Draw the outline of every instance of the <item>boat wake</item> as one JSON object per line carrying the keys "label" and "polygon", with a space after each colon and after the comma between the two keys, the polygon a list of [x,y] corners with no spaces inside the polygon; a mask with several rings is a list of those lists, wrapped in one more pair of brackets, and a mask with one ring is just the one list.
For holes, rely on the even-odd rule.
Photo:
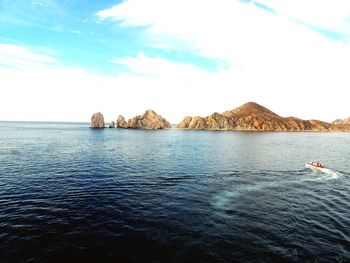
{"label": "boat wake", "polygon": [[309,177],[301,180],[302,181],[321,181],[336,180],[342,177],[343,175],[339,172],[335,170],[331,169],[323,169],[323,171],[322,172],[315,170],[314,170],[311,172]]}
{"label": "boat wake", "polygon": [[[222,209],[227,205],[232,203],[233,200],[241,197],[252,192],[260,191],[264,191],[269,188],[278,188],[295,185],[306,182],[324,182],[332,180],[338,180],[343,176],[342,173],[332,169],[324,168],[322,171],[310,169],[308,173],[306,169],[298,171],[299,172],[294,171],[293,174],[299,177],[297,180],[290,178],[286,180],[286,178],[281,180],[272,181],[264,182],[260,182],[257,184],[247,185],[239,187],[240,186],[236,186],[231,189],[228,189],[220,193],[214,197],[213,202],[214,207]],[[302,176],[301,178],[298,176]]]}
{"label": "boat wake", "polygon": [[224,207],[234,199],[239,198],[239,197],[249,193],[252,192],[260,191],[266,188],[269,188],[278,187],[279,183],[280,182],[264,182],[262,183],[256,184],[239,187],[236,187],[229,190],[226,190],[222,192],[214,198],[214,207],[218,208],[222,208]]}
{"label": "boat wake", "polygon": [[332,180],[340,178],[342,175],[341,173],[333,169],[326,168],[324,165],[319,162],[317,162],[313,161],[306,164],[305,167],[310,169],[313,173],[312,175],[315,176],[310,180],[309,180],[309,178],[303,181],[316,181],[327,180]]}

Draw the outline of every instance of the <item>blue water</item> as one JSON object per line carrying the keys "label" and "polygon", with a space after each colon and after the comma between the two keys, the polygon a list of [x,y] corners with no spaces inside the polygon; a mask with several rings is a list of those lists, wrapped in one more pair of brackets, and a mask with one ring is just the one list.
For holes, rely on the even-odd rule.
{"label": "blue water", "polygon": [[[292,133],[209,132],[201,131],[166,130],[152,131],[114,129],[94,130],[87,128],[89,124],[0,122],[0,262],[57,262],[79,260],[89,262],[259,262],[350,262],[350,133]],[[305,169],[305,163],[310,160],[319,160],[336,170],[333,174],[325,174]]]}

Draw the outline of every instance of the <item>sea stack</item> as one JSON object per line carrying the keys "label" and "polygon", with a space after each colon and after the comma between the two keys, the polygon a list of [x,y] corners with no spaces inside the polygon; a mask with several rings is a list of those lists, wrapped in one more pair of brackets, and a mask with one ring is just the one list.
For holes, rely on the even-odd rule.
{"label": "sea stack", "polygon": [[135,117],[128,121],[128,126],[129,128],[140,129],[158,129],[171,128],[171,126],[169,122],[161,116],[156,113],[156,112],[152,110],[148,110],[142,115],[140,115]]}
{"label": "sea stack", "polygon": [[127,122],[126,122],[124,117],[121,115],[119,115],[117,121],[117,128],[128,128]]}
{"label": "sea stack", "polygon": [[90,128],[97,128],[95,129],[105,128],[105,124],[103,115],[99,112],[95,113],[94,113],[91,118]]}
{"label": "sea stack", "polygon": [[119,116],[117,122],[117,127],[120,128],[144,129],[158,129],[171,128],[171,126],[169,122],[164,118],[163,117],[152,110],[148,110],[142,115],[138,115],[131,119],[129,119],[127,123],[122,115]]}

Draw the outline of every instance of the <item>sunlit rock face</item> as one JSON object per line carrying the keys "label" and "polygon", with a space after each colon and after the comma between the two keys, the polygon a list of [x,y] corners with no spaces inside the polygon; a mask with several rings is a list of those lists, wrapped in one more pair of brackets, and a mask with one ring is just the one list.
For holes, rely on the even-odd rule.
{"label": "sunlit rock face", "polygon": [[252,131],[302,131],[306,130],[315,131],[326,131],[331,129],[332,125],[328,123],[316,120],[304,120],[293,117],[289,117],[285,118],[280,116],[266,108],[254,102],[249,102],[233,110],[222,113],[213,113],[212,115],[205,117],[198,117],[200,116],[193,117],[187,116],[178,124],[177,128],[199,130],[229,130]]}
{"label": "sunlit rock face", "polygon": [[95,113],[91,116],[91,119],[90,128],[104,128],[105,126],[104,118],[102,114],[99,112]]}
{"label": "sunlit rock face", "polygon": [[125,118],[121,115],[119,115],[117,119],[117,128],[128,128],[127,123],[125,120]]}
{"label": "sunlit rock face", "polygon": [[117,122],[117,127],[119,128],[123,128],[144,129],[158,129],[171,128],[171,126],[169,122],[164,118],[163,117],[152,110],[147,110],[143,115],[139,115],[134,117],[135,118],[129,119],[127,123],[122,115],[119,116]]}

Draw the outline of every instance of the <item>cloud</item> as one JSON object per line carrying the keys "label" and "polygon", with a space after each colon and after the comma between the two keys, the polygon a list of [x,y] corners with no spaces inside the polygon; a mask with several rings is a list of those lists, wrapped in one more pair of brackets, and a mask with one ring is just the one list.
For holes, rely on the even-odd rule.
{"label": "cloud", "polygon": [[[92,73],[82,68],[71,68],[63,65],[52,57],[43,55],[25,47],[18,45],[0,44],[1,53],[0,60],[3,65],[0,69],[1,97],[6,98],[0,105],[0,120],[27,120],[88,121],[92,113],[98,111],[103,112],[107,121],[117,118],[118,114],[123,114],[128,118],[141,113],[150,108],[155,110],[173,122],[177,122],[187,113],[201,113],[197,109],[202,109],[210,91],[206,89],[198,95],[194,87],[216,83],[213,73],[201,70],[195,66],[172,62],[164,59],[147,56],[141,51],[136,58],[132,57],[116,60],[112,63],[122,64],[130,69],[131,73],[114,76],[104,76]],[[197,97],[199,101],[191,107],[191,101]],[[219,104],[214,102],[214,106]]]}
{"label": "cloud", "polygon": [[[143,38],[152,47],[166,48],[174,52],[180,49],[193,52],[200,56],[221,60],[227,63],[227,70],[201,75],[204,79],[214,74],[214,81],[199,81],[188,89],[197,89],[198,94],[207,94],[207,90],[221,90],[226,96],[232,98],[232,106],[240,99],[256,100],[274,108],[283,115],[295,114],[300,117],[330,119],[340,112],[349,113],[344,98],[339,96],[350,84],[346,71],[350,66],[350,44],[345,41],[333,41],[309,27],[292,20],[297,19],[311,25],[333,29],[337,28],[346,30],[347,24],[342,22],[348,15],[341,9],[347,6],[345,1],[333,8],[334,2],[310,1],[315,5],[290,1],[292,8],[290,12],[280,2],[271,0],[261,1],[266,7],[276,10],[277,15],[258,7],[254,1],[243,3],[238,1],[224,0],[206,1],[128,0],[109,9],[102,10],[96,14],[103,21],[110,20],[125,28],[132,27],[144,27]],[[127,59],[131,70],[139,71],[145,68],[145,73],[150,74],[149,70],[154,66],[154,73],[166,71],[167,67],[156,64],[161,61],[147,60],[141,57]],[[228,100],[216,92],[210,97],[221,100],[225,106]],[[178,79],[187,78],[188,74],[183,73],[179,70]],[[200,101],[205,101],[211,106],[214,102],[206,97]],[[333,105],[326,109],[323,105]],[[302,11],[296,16],[299,7]],[[336,14],[328,14],[335,10]]]}
{"label": "cloud", "polygon": [[[123,114],[128,118],[141,113],[150,108],[155,110],[174,123],[178,123],[183,116],[190,115],[209,114],[214,110],[223,111],[246,100],[242,95],[228,96],[219,94],[230,94],[232,73],[222,68],[214,72],[206,71],[189,64],[177,63],[161,58],[147,56],[142,51],[136,56],[112,61],[116,66],[121,64],[127,67],[131,72],[115,76],[103,76],[91,73],[81,68],[73,68],[65,67],[53,58],[41,55],[27,48],[16,45],[6,45],[7,56],[14,56],[19,50],[18,56],[5,67],[0,67],[1,96],[6,98],[0,105],[0,120],[47,120],[70,121],[88,121],[91,114],[96,111],[100,111],[104,113],[106,120],[116,119],[119,114]],[[31,60],[31,64],[26,62]]]}
{"label": "cloud", "polygon": [[181,0],[177,1],[155,0],[146,1],[129,0],[113,7],[96,13],[103,20],[110,19],[116,21],[123,27],[146,27],[144,39],[152,46],[160,46],[164,48],[175,49],[181,48],[192,51],[202,56],[219,59],[237,67],[269,69],[274,68],[284,68],[288,70],[294,70],[302,68],[312,68],[320,65],[319,60],[330,59],[323,57],[335,52],[338,56],[337,48],[340,44],[330,42],[321,35],[304,26],[293,22],[287,17],[274,15],[256,7],[253,3],[249,4],[243,4],[237,1],[224,0],[208,1],[189,1]]}
{"label": "cloud", "polygon": [[278,0],[260,0],[265,4],[274,9],[279,14],[312,26],[344,34],[349,36],[350,32],[350,2],[347,0],[310,0],[306,1],[298,0],[286,0],[282,1]]}
{"label": "cloud", "polygon": [[145,55],[141,50],[136,57],[130,57],[122,59],[116,59],[111,61],[111,63],[116,64],[123,65],[133,72],[137,74],[141,74],[145,76],[154,77],[161,77],[176,78],[181,76],[181,79],[188,79],[188,77],[192,78],[196,75],[200,75],[203,71],[196,67],[191,64],[181,63],[176,63],[166,59],[158,57],[150,57]]}
{"label": "cloud", "polygon": [[[14,46],[3,50],[19,50],[28,55],[15,57],[14,61],[6,62],[12,68],[0,68],[1,92],[10,98],[0,105],[0,114],[12,112],[12,115],[0,115],[0,118],[56,120],[88,120],[93,111],[102,111],[108,121],[114,119],[120,114],[125,114],[127,118],[151,108],[155,110],[172,122],[177,123],[186,115],[206,115],[216,111],[231,109],[247,101],[256,101],[270,108],[283,116],[292,115],[303,118],[315,118],[330,121],[336,118],[344,118],[350,115],[347,98],[344,93],[350,85],[347,71],[350,67],[350,47],[346,41],[333,41],[302,25],[292,21],[289,16],[280,14],[279,8],[262,1],[265,5],[277,10],[277,15],[258,7],[252,2],[244,4],[229,0],[202,1],[130,0],[96,13],[103,22],[110,20],[126,30],[130,27],[141,27],[142,37],[151,48],[159,47],[175,53],[180,50],[210,59],[224,61],[225,67],[205,71],[190,59],[184,63],[175,62],[160,56],[150,56],[147,47],[134,56],[120,58],[111,53],[111,67],[126,67],[128,71],[109,77],[97,75],[80,68],[67,68],[51,57],[43,58],[37,53],[20,46]],[[28,110],[24,112],[18,112],[14,100]],[[8,51],[4,57],[7,58],[16,51]],[[40,66],[29,67],[31,60]]]}
{"label": "cloud", "polygon": [[[208,115],[215,111],[221,112],[239,105],[248,101],[256,101],[272,109],[283,116],[288,116],[292,115],[303,118],[316,118],[331,121],[342,113],[342,117],[349,115],[346,98],[342,95],[348,83],[343,81],[347,79],[347,67],[341,68],[336,77],[319,67],[317,71],[303,70],[293,73],[279,69],[265,71],[258,68],[247,70],[243,68],[228,67],[220,68],[215,71],[208,71],[200,69],[193,65],[173,62],[162,58],[147,56],[141,51],[137,56],[115,60],[114,63],[121,64],[129,68],[130,72],[117,79],[117,84],[123,79],[123,88],[135,90],[131,95],[135,102],[133,107],[140,105],[144,107],[156,107],[174,122],[178,122],[184,115]],[[340,48],[339,53],[343,53]],[[318,75],[321,71],[322,76]]]}
{"label": "cloud", "polygon": [[0,44],[0,66],[4,67],[21,68],[34,68],[38,67],[47,66],[56,62],[54,58],[34,52],[24,47],[18,45],[4,44]]}

